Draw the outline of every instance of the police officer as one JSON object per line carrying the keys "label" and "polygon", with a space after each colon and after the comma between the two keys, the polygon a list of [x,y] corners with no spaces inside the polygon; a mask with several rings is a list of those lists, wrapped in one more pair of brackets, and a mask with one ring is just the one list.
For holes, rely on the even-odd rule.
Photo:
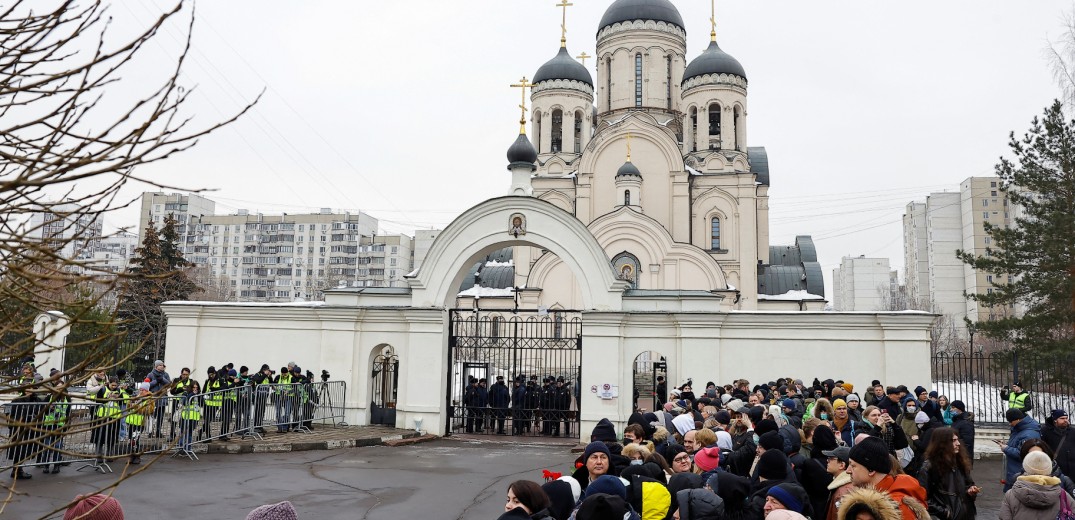
{"label": "police officer", "polygon": [[465,396],[465,402],[467,415],[466,424],[466,433],[474,433],[475,427],[480,434],[484,432],[484,415],[485,409],[488,404],[488,396],[487,391],[484,386],[486,382],[485,378],[479,379],[471,377],[471,384]]}
{"label": "police officer", "polygon": [[254,388],[254,409],[253,426],[256,432],[263,435],[265,431],[263,427],[265,410],[272,389],[273,373],[268,364],[263,364],[258,372],[251,377],[250,382]]}
{"label": "police officer", "polygon": [[291,422],[291,414],[293,406],[293,398],[295,390],[294,380],[291,373],[287,367],[282,367],[279,375],[275,377],[273,381],[276,394],[276,417],[278,433],[286,433],[293,425]]}
{"label": "police officer", "polygon": [[496,424],[496,434],[501,435],[506,434],[505,429],[505,420],[511,399],[511,393],[505,384],[503,375],[498,375],[495,382],[489,390],[489,401]]}
{"label": "police officer", "polygon": [[1020,382],[1016,381],[1012,383],[1010,390],[1007,385],[1000,390],[1000,396],[1002,400],[1007,401],[1008,407],[1020,410],[1027,414],[1033,407],[1033,403],[1029,393],[1025,391]]}
{"label": "police officer", "polygon": [[514,377],[511,401],[512,415],[512,425],[513,435],[522,435],[524,431],[528,430],[529,426],[526,419],[526,414],[527,388],[524,386],[525,380],[524,376],[521,375]]}
{"label": "police officer", "polygon": [[542,433],[546,436],[550,436],[554,434],[554,424],[556,425],[555,430],[559,429],[558,422],[559,418],[555,410],[554,404],[556,395],[555,379],[551,376],[544,377],[544,385],[542,389],[541,409],[542,413]]}
{"label": "police officer", "polygon": [[537,415],[537,411],[540,406],[541,392],[538,384],[536,375],[531,375],[526,387],[525,402],[526,432],[530,433],[532,429],[536,427]]}
{"label": "police officer", "polygon": [[[557,411],[558,417],[562,421],[564,426],[563,433],[564,437],[570,437],[571,427],[571,418],[569,413],[571,398],[571,392],[570,385],[566,383],[564,378],[560,375],[557,379],[554,405]],[[561,431],[557,422],[555,430],[557,436]]]}
{"label": "police officer", "polygon": [[96,445],[97,463],[102,463],[104,455],[118,442],[120,417],[122,413],[121,407],[130,396],[120,389],[119,380],[115,377],[109,377],[107,386],[100,389],[96,395],[94,400],[98,403],[95,411],[95,415],[97,424],[91,435],[91,441]]}

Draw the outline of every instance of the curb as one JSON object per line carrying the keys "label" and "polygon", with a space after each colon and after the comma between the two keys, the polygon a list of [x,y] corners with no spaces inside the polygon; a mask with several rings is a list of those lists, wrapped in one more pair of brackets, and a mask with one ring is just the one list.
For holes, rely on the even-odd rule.
{"label": "curb", "polygon": [[[223,454],[274,453],[281,453],[305,451],[330,450],[383,445],[392,446],[413,444],[436,439],[434,435],[421,435],[417,432],[410,431],[406,433],[399,433],[377,437],[364,437],[341,439],[332,439],[308,441],[276,442],[231,442],[203,444],[194,446],[194,453]],[[398,444],[389,444],[396,441]]]}

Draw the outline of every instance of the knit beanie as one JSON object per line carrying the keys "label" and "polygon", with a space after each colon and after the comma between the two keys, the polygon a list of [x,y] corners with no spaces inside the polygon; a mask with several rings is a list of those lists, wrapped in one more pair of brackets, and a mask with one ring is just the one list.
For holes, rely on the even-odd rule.
{"label": "knit beanie", "polygon": [[591,441],[603,441],[614,442],[618,441],[615,427],[612,424],[607,418],[602,418],[594,427],[591,434]]}
{"label": "knit beanie", "polygon": [[628,513],[629,509],[625,500],[622,497],[605,494],[597,494],[588,497],[581,503],[576,513],[576,518],[583,518],[599,520],[610,519],[621,519]]}
{"label": "knit beanie", "polygon": [[1060,409],[1055,409],[1051,411],[1049,418],[1053,421],[1055,421],[1063,417],[1067,417],[1068,415],[1067,411]]}
{"label": "knit beanie", "polygon": [[1026,414],[1021,410],[1014,408],[1009,408],[1005,413],[1005,417],[1008,422],[1020,421],[1026,417]]}
{"label": "knit beanie", "polygon": [[891,471],[891,460],[887,446],[884,441],[876,437],[867,437],[853,446],[849,455],[849,459],[854,461],[864,467],[869,471],[887,474]]}
{"label": "knit beanie", "polygon": [[124,520],[124,513],[122,508],[118,501],[113,497],[101,494],[94,494],[92,495],[79,495],[75,498],[76,503],[67,509],[63,518],[65,520],[72,520],[76,519],[85,520]]}
{"label": "knit beanie", "polygon": [[787,475],[787,468],[788,460],[782,451],[775,449],[764,451],[758,461],[757,468],[759,477],[769,480],[783,480]]}
{"label": "knit beanie", "polygon": [[759,439],[758,445],[767,450],[775,450],[782,451],[784,445],[782,436],[776,431],[770,431],[760,436]]}
{"label": "knit beanie", "polygon": [[914,421],[917,425],[921,425],[929,422],[929,416],[923,411],[918,411],[915,416]]}
{"label": "knit beanie", "polygon": [[1053,466],[1053,462],[1045,452],[1035,451],[1027,454],[1027,456],[1023,459],[1022,466],[1025,472],[1029,475],[1039,475],[1048,476],[1052,474]]}
{"label": "knit beanie", "polygon": [[849,402],[855,401],[856,402],[861,402],[860,397],[856,394],[851,394],[847,396],[846,401]]}
{"label": "knit beanie", "polygon": [[835,434],[832,429],[825,424],[821,424],[815,428],[813,435],[813,445],[817,448],[823,450],[834,450],[838,445]]}
{"label": "knit beanie", "polygon": [[837,409],[843,407],[847,408],[847,402],[843,399],[836,399],[832,404],[834,409]]}
{"label": "knit beanie", "polygon": [[726,405],[732,400],[732,396],[729,394],[724,394],[720,397],[722,404],[722,405]]}
{"label": "knit beanie", "polygon": [[247,515],[246,520],[298,520],[297,513],[291,502],[286,501],[274,504],[259,506],[253,510]]}
{"label": "knit beanie", "polygon": [[968,410],[967,409],[965,405],[962,401],[959,400],[955,400],[950,403],[950,408],[958,409],[961,412],[965,412]]}
{"label": "knit beanie", "polygon": [[626,486],[620,477],[609,475],[602,475],[589,484],[584,491],[584,499],[596,494],[604,494],[613,495],[625,500],[627,496]]}
{"label": "knit beanie", "polygon": [[773,432],[778,431],[779,427],[775,421],[771,419],[766,419],[756,422],[754,431],[757,435],[761,436],[769,432]]}
{"label": "knit beanie", "polygon": [[603,453],[608,457],[611,458],[611,454],[606,444],[601,441],[594,441],[586,446],[582,459],[583,465],[587,462],[591,455],[598,452]]}
{"label": "knit beanie", "polygon": [[720,458],[720,448],[715,446],[713,447],[703,448],[696,453],[694,459],[695,464],[704,471],[711,471],[715,469],[719,466]]}
{"label": "knit beanie", "polygon": [[802,514],[806,503],[810,501],[803,487],[790,483],[783,483],[771,488],[767,495],[772,497],[781,503],[788,509]]}

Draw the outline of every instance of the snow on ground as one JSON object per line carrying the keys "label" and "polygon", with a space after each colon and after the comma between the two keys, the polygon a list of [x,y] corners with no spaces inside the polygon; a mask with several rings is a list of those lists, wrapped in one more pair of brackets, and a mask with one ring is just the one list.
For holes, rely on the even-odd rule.
{"label": "snow on ground", "polygon": [[770,295],[758,294],[758,300],[785,301],[816,300],[822,300],[826,299],[822,296],[811,294],[807,291],[803,290],[792,290],[780,295]]}
{"label": "snow on ground", "polygon": [[[1000,387],[976,381],[959,382],[951,381],[934,381],[933,388],[941,395],[947,396],[950,402],[956,400],[963,401],[969,411],[973,413],[976,423],[1006,423],[1004,415],[1008,407],[1007,401],[1002,401],[1000,397]],[[1034,407],[1029,414],[1040,422],[1044,422],[1050,411],[1058,408],[1072,413],[1073,400],[1071,395],[1066,395],[1047,393],[1038,393],[1029,388]]]}

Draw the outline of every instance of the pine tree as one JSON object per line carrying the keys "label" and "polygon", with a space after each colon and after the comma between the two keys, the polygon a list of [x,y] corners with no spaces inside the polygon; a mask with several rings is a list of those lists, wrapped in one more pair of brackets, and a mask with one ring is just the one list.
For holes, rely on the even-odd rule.
{"label": "pine tree", "polygon": [[185,269],[190,265],[183,256],[178,241],[174,219],[170,214],[165,220],[159,233],[151,222],[146,228],[144,240],[130,261],[127,277],[121,291],[117,315],[127,333],[127,341],[141,343],[138,355],[144,358],[159,359],[163,356],[166,337],[167,320],[160,305],[166,301],[187,300],[199,288],[189,278]]}
{"label": "pine tree", "polygon": [[1015,156],[1011,161],[1003,157],[995,168],[1013,210],[1022,210],[1010,227],[1004,228],[985,223],[985,230],[993,244],[982,257],[963,251],[956,252],[961,260],[979,271],[996,274],[1008,274],[1007,281],[993,283],[991,292],[966,295],[970,299],[990,308],[1016,306],[1025,309],[1025,313],[977,323],[978,330],[995,339],[1009,341],[1018,349],[1031,349],[1047,352],[1071,352],[1075,347],[1075,120],[1065,120],[1062,104],[1058,101],[1045,110],[1043,117],[1034,119],[1027,134],[1020,140],[1011,132],[1009,145]]}

